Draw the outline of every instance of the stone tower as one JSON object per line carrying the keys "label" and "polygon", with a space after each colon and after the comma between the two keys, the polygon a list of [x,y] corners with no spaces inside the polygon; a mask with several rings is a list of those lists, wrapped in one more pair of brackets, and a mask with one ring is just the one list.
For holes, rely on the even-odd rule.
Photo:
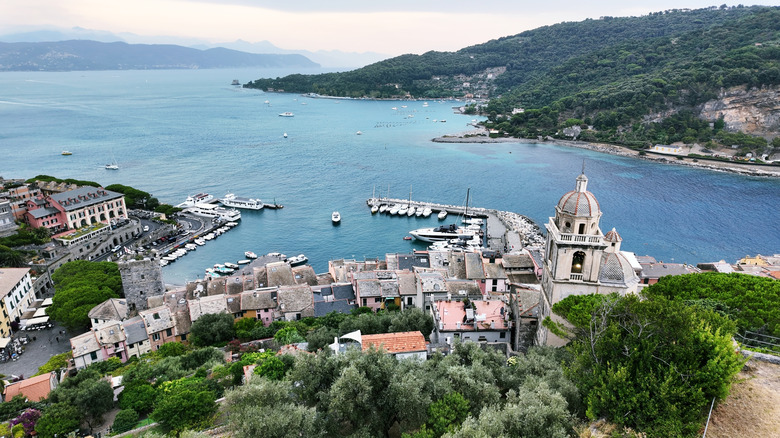
{"label": "stone tower", "polygon": [[[588,179],[584,172],[576,178],[576,189],[563,195],[555,208],[555,217],[551,217],[545,226],[547,231],[546,249],[543,264],[540,319],[550,316],[557,322],[561,321],[551,311],[552,305],[571,295],[602,294],[636,292],[638,279],[627,257],[619,251],[622,239],[614,229],[604,236],[600,228],[600,219],[602,215],[598,201],[592,193],[587,190]],[[537,345],[562,345],[565,341],[550,333],[540,323],[537,335]]]}
{"label": "stone tower", "polygon": [[128,305],[128,312],[133,313],[138,311],[147,309],[147,298],[151,296],[162,295],[165,291],[161,268],[157,260],[143,259],[145,260],[134,260],[118,263],[120,273],[124,292]]}

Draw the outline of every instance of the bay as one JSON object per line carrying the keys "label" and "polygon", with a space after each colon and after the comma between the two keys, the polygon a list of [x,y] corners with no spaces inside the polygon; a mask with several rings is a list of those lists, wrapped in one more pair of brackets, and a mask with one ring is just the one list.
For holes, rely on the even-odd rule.
{"label": "bay", "polygon": [[[268,93],[231,86],[230,81],[280,76],[292,72],[249,69],[205,70],[70,72],[16,72],[0,74],[0,177],[25,179],[40,174],[129,185],[149,192],[165,203],[176,204],[190,194],[206,191],[218,197],[228,192],[286,205],[282,210],[244,211],[241,225],[164,269],[165,281],[177,284],[200,277],[207,266],[243,258],[243,251],[305,253],[317,273],[326,271],[328,259],[376,257],[425,248],[422,244],[402,240],[409,230],[437,224],[438,220],[371,215],[365,203],[375,189],[378,195],[407,199],[411,188],[413,200],[463,205],[467,188],[471,188],[471,205],[520,212],[543,226],[561,196],[573,188],[584,159],[590,186],[604,212],[600,228],[605,232],[615,227],[624,239],[623,249],[669,262],[733,261],[748,254],[779,252],[780,181],[649,162],[549,144],[447,144],[430,142],[433,137],[467,130],[472,117],[454,114],[451,108],[460,102],[388,101],[313,99],[290,93]],[[333,209],[341,212],[343,224],[334,228],[329,220]],[[102,166],[115,158],[121,168],[116,172]],[[60,156],[62,149],[73,152],[73,156]],[[295,117],[278,117],[289,110]]]}

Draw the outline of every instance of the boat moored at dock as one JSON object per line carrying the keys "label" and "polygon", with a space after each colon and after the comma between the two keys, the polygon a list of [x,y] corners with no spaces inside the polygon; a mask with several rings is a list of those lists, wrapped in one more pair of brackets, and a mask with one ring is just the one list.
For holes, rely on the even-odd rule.
{"label": "boat moored at dock", "polygon": [[234,222],[241,219],[241,213],[237,210],[232,208],[228,209],[211,204],[200,203],[185,209],[185,211],[196,215],[220,219],[222,220]]}
{"label": "boat moored at dock", "polygon": [[413,230],[409,232],[414,238],[421,241],[430,242],[443,241],[457,238],[470,239],[479,234],[478,230],[460,227],[455,224],[450,224],[432,228],[424,228]]}
{"label": "boat moored at dock", "polygon": [[262,210],[264,207],[264,203],[260,199],[241,197],[237,196],[232,193],[227,193],[221,200],[220,198],[220,203],[226,207],[246,209],[255,210]]}
{"label": "boat moored at dock", "polygon": [[206,193],[200,193],[193,196],[188,196],[185,201],[175,206],[179,208],[184,208],[193,207],[198,204],[203,204],[208,203],[214,199],[213,195]]}
{"label": "boat moored at dock", "polygon": [[249,259],[255,259],[258,257],[254,252],[250,251],[247,251],[243,254]]}
{"label": "boat moored at dock", "polygon": [[299,255],[292,257],[288,258],[287,261],[293,267],[305,264],[308,262],[308,258],[303,254],[299,254]]}

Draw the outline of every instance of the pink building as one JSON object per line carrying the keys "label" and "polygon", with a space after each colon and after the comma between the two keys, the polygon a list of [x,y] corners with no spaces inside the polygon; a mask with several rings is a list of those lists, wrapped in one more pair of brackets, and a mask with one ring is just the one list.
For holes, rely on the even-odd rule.
{"label": "pink building", "polygon": [[46,227],[55,233],[79,228],[88,225],[98,223],[108,223],[112,220],[127,217],[127,209],[125,204],[124,195],[100,188],[86,186],[65,192],[39,196],[26,201],[27,212],[23,215],[25,220],[32,228]]}

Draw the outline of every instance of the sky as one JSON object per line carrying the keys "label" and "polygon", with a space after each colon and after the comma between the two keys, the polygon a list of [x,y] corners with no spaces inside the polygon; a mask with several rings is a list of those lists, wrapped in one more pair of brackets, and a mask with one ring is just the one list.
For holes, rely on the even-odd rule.
{"label": "sky", "polygon": [[[408,53],[420,54],[431,50],[450,51],[539,27],[566,21],[576,21],[603,16],[634,16],[674,8],[695,9],[723,4],[705,0],[599,0],[592,2],[577,0],[495,0],[487,2],[456,0],[396,0],[383,2],[367,0],[104,0],[1,0],[0,5],[0,35],[48,29],[70,29],[75,27],[118,34],[132,34],[136,36],[121,35],[129,43],[160,43],[181,44],[187,41],[215,43],[243,40],[249,42],[268,41],[278,47],[290,50],[339,50],[347,52],[375,52],[393,56]],[[780,0],[763,0],[758,4],[780,6]]]}

